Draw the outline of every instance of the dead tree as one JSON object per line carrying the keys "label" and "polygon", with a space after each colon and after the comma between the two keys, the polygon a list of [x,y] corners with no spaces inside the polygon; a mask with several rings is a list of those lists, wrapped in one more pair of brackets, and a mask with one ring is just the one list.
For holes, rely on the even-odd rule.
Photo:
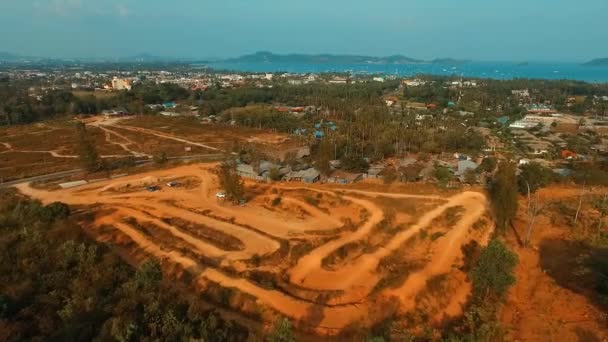
{"label": "dead tree", "polygon": [[583,185],[579,199],[579,201],[577,209],[573,223],[573,226],[576,227],[580,211],[582,204],[585,191],[586,181]]}
{"label": "dead tree", "polygon": [[529,246],[530,241],[536,219],[538,215],[545,206],[539,203],[538,194],[536,194],[533,202],[529,202],[528,206],[529,208],[528,213],[529,221],[525,239],[524,242],[524,246]]}

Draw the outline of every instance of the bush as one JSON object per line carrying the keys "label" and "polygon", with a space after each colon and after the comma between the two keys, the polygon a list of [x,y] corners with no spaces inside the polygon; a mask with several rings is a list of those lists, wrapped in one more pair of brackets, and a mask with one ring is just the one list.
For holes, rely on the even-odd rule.
{"label": "bush", "polygon": [[165,152],[161,152],[159,153],[158,153],[153,156],[153,160],[155,164],[160,165],[167,163],[168,159],[168,157],[166,153]]}
{"label": "bush", "polygon": [[277,206],[281,203],[282,199],[281,197],[275,197],[272,201],[272,203],[271,201],[272,206]]}
{"label": "bush", "polygon": [[514,269],[518,262],[517,256],[508,249],[503,243],[496,239],[493,239],[486,248],[482,250],[477,263],[469,273],[471,279],[473,284],[473,295],[480,300],[487,300],[489,296],[498,299],[503,298],[509,287],[515,283],[515,278],[513,274]]}

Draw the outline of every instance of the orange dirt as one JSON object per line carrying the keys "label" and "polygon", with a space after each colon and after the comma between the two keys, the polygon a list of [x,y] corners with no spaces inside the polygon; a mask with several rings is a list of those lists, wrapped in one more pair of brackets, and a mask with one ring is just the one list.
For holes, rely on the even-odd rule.
{"label": "orange dirt", "polygon": [[[542,211],[536,220],[530,246],[524,249],[519,242],[525,237],[528,226],[526,211],[527,200],[522,198],[520,202],[520,210],[513,230],[508,232],[508,243],[520,258],[515,274],[517,281],[511,291],[507,302],[502,310],[502,322],[506,325],[510,340],[525,341],[605,341],[608,337],[606,313],[582,293],[577,293],[559,284],[551,274],[552,271],[561,277],[572,277],[576,283],[576,275],[569,275],[566,263],[582,255],[568,250],[566,243],[576,241],[573,228],[552,223],[546,211]],[[551,202],[570,201],[576,203],[580,194],[580,188],[565,188],[556,186],[539,191],[539,202],[545,205]],[[545,244],[562,242],[564,247],[550,249],[550,253],[542,254]],[[557,265],[554,270],[545,269],[542,265],[547,263],[547,258]]]}
{"label": "orange dirt", "polygon": [[[167,264],[178,266],[192,274],[194,283],[202,292],[208,282],[234,288],[256,298],[259,304],[296,320],[301,324],[322,333],[333,334],[353,324],[369,326],[391,314],[391,310],[411,310],[418,294],[425,289],[427,280],[438,275],[446,275],[452,285],[463,289],[444,301],[431,301],[433,314],[455,316],[461,313],[463,303],[469,292],[464,275],[452,267],[460,262],[462,245],[475,238],[469,229],[486,211],[486,200],[483,194],[473,191],[458,193],[451,197],[416,195],[335,188],[319,185],[280,184],[256,187],[257,196],[243,208],[216,200],[215,193],[219,191],[217,179],[211,171],[216,165],[202,165],[190,165],[99,182],[72,189],[53,191],[34,189],[28,184],[17,185],[20,191],[46,203],[60,201],[75,205],[96,205],[97,214],[92,229],[104,227],[129,238],[133,244],[128,247],[139,249],[162,260]],[[378,269],[380,260],[412,243],[420,230],[427,227],[448,208],[462,205],[465,210],[458,222],[445,236],[424,242],[430,245],[430,257],[426,265],[394,287],[372,291],[384,275]],[[323,268],[323,259],[345,245],[367,240],[373,230],[385,217],[384,210],[367,198],[380,196],[400,201],[423,200],[438,203],[428,211],[411,218],[412,222],[391,235],[383,245],[354,257],[343,259],[340,267],[334,271]],[[171,218],[210,228],[239,240],[244,248],[229,251],[171,224]],[[247,277],[248,271],[269,271],[283,286],[271,289]],[[288,251],[303,241],[309,241],[310,249],[297,256],[295,267],[289,260]],[[164,182],[182,178],[197,179],[196,185],[180,188],[164,188]],[[319,206],[302,201],[302,191],[318,193]],[[152,234],[125,218],[132,218],[141,224],[152,224],[160,234]],[[279,192],[284,205],[276,209],[265,205]],[[149,193],[143,187],[153,183],[163,187],[159,192]],[[352,229],[340,229],[347,220],[356,226]],[[125,241],[104,236],[104,241]],[[353,219],[353,213],[363,217]],[[164,235],[167,241],[157,240]],[[208,263],[209,258],[218,263]]]}

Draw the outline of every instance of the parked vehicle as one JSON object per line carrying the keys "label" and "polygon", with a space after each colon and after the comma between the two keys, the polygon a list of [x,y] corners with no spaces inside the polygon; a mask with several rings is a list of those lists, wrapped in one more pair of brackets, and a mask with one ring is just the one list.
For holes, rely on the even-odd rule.
{"label": "parked vehicle", "polygon": [[166,183],[167,186],[173,188],[173,187],[177,187],[180,186],[180,183],[174,181]]}
{"label": "parked vehicle", "polygon": [[223,192],[218,192],[216,195],[216,197],[222,199],[226,198],[226,194]]}
{"label": "parked vehicle", "polygon": [[150,186],[146,187],[146,190],[150,192],[155,192],[160,190],[160,187],[156,186]]}

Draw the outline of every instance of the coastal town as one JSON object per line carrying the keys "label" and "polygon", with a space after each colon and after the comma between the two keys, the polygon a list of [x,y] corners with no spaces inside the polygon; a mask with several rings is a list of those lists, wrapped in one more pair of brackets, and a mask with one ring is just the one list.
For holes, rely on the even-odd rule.
{"label": "coastal town", "polygon": [[[8,228],[0,238],[4,282],[0,282],[0,341],[56,335],[45,327],[70,325],[72,330],[59,330],[56,340],[72,340],[70,331],[107,340],[133,340],[132,327],[153,340],[214,340],[223,341],[441,341],[460,335],[471,341],[532,340],[577,340],[581,332],[560,322],[573,321],[591,336],[605,339],[605,248],[608,238],[608,84],[565,80],[501,79],[445,75],[356,72],[255,72],[216,70],[207,65],[180,63],[52,63],[0,63],[0,221]],[[85,324],[101,325],[92,336]],[[99,323],[98,312],[111,318]],[[29,331],[19,321],[38,327]],[[36,264],[21,261],[34,255]]]}

